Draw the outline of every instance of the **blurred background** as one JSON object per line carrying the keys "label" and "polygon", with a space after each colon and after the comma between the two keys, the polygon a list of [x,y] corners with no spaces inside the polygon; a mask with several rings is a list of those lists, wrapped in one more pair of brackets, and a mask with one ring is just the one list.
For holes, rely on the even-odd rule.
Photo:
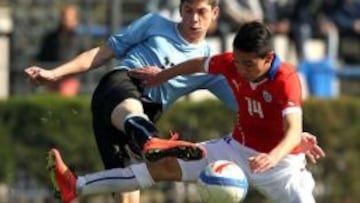
{"label": "blurred background", "polygon": [[[44,203],[55,202],[51,194],[45,168],[45,154],[52,145],[60,147],[79,172],[88,172],[102,169],[92,135],[89,102],[93,90],[102,75],[117,63],[113,60],[104,67],[80,76],[68,78],[50,86],[42,87],[31,85],[24,75],[24,69],[32,64],[51,68],[73,57],[80,52],[101,44],[112,34],[121,32],[129,23],[148,12],[158,12],[170,19],[177,21],[180,17],[178,11],[179,0],[0,0],[0,172],[0,203]],[[318,184],[315,193],[319,202],[350,203],[358,202],[360,198],[360,162],[359,156],[360,142],[358,138],[360,131],[360,103],[358,99],[360,92],[360,0],[222,0],[220,5],[221,11],[220,16],[209,32],[207,39],[218,52],[231,51],[231,43],[238,26],[244,22],[256,19],[266,22],[275,34],[275,50],[283,60],[288,61],[296,66],[301,76],[304,88],[305,129],[318,136],[320,143],[328,154],[327,158],[311,168]],[[160,120],[159,128],[165,132],[175,127],[187,140],[198,141],[220,136],[230,132],[235,117],[209,94],[205,91],[198,91],[183,99]],[[195,186],[191,184],[167,184],[163,183],[146,190],[142,194],[143,202],[177,203],[184,202],[201,202],[197,196]],[[79,202],[113,202],[111,195],[82,198]],[[267,202],[260,194],[251,191],[246,202]],[[222,118],[228,122],[221,123],[213,122]]]}

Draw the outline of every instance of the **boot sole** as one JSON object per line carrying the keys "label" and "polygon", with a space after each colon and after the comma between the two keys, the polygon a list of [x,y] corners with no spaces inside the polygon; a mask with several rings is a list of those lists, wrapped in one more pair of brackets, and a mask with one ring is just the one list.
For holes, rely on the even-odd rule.
{"label": "boot sole", "polygon": [[49,151],[47,158],[47,168],[51,182],[52,187],[53,191],[53,196],[58,199],[61,199],[61,195],[60,192],[59,187],[56,180],[56,171],[55,173],[56,167],[56,162],[54,158],[50,152]]}
{"label": "boot sole", "polygon": [[199,160],[199,159],[203,158],[203,150],[197,147],[182,146],[176,147],[168,149],[152,149],[145,152],[145,159],[151,162],[154,162],[166,157],[174,157],[187,161]]}

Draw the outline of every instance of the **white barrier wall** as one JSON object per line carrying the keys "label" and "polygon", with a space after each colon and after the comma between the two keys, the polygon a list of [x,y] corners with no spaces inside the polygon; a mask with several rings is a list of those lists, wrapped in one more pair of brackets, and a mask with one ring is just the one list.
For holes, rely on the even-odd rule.
{"label": "white barrier wall", "polygon": [[9,49],[10,45],[9,35],[12,30],[12,23],[10,11],[10,8],[6,7],[0,7],[0,61],[0,99],[6,99],[9,95],[9,61],[10,57],[9,55],[10,47]]}

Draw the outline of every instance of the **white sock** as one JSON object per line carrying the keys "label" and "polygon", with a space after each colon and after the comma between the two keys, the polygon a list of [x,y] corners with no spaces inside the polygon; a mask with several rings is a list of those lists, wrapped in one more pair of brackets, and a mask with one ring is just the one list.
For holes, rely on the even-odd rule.
{"label": "white sock", "polygon": [[130,167],[134,173],[134,174],[136,177],[141,188],[146,188],[152,186],[154,183],[154,181],[150,174],[148,169],[145,163],[139,163],[141,164],[136,164],[130,165]]}
{"label": "white sock", "polygon": [[152,185],[153,181],[146,167],[145,163],[141,163],[125,168],[116,168],[82,176],[77,177],[77,191],[78,195],[85,195],[106,193],[117,192],[126,192],[138,190],[138,189],[148,187]]}

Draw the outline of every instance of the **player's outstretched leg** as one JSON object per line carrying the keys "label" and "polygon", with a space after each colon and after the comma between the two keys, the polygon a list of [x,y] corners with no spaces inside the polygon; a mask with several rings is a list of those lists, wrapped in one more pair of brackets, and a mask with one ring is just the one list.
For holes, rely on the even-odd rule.
{"label": "player's outstretched leg", "polygon": [[47,163],[47,169],[49,173],[51,181],[54,191],[55,197],[61,199],[61,201],[65,203],[69,203],[70,202],[76,198],[76,177],[74,173],[69,169],[63,161],[60,154],[58,150],[53,148],[48,152]]}
{"label": "player's outstretched leg", "polygon": [[206,150],[200,146],[190,142],[178,140],[178,135],[172,135],[172,138],[168,140],[155,137],[150,139],[144,144],[143,151],[145,158],[149,161],[156,161],[163,158],[168,157],[176,157],[183,160],[187,161],[198,160],[202,158],[206,155]]}

